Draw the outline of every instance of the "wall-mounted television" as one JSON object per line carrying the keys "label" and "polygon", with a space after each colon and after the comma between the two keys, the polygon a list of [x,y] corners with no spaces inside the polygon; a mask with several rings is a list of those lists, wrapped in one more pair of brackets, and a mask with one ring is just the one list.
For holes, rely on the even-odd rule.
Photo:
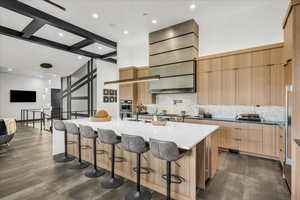
{"label": "wall-mounted television", "polygon": [[36,91],[32,91],[16,90],[10,90],[10,102],[36,102]]}

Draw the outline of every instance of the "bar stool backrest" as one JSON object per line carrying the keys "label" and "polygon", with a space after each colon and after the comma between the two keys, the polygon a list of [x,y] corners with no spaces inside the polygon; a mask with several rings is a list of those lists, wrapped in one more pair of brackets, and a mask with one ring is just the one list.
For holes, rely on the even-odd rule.
{"label": "bar stool backrest", "polygon": [[116,144],[120,143],[120,142],[117,137],[116,133],[112,130],[108,129],[97,129],[98,135],[99,140],[103,143],[106,144]]}
{"label": "bar stool backrest", "polygon": [[80,132],[81,136],[84,136],[82,137],[93,139],[97,137],[97,135],[93,129],[93,128],[89,126],[79,125]]}
{"label": "bar stool backrest", "polygon": [[75,123],[69,122],[65,122],[65,124],[66,130],[68,134],[78,135],[80,134],[79,129]]}
{"label": "bar stool backrest", "polygon": [[179,159],[180,158],[180,154],[177,146],[174,142],[164,141],[154,139],[150,139],[150,150],[153,155],[158,158],[163,160],[170,161],[175,161]]}
{"label": "bar stool backrest", "polygon": [[138,153],[143,153],[148,151],[149,149],[146,144],[143,138],[139,136],[130,135],[124,134],[122,134],[122,145],[125,150],[129,152]]}
{"label": "bar stool backrest", "polygon": [[55,129],[59,131],[65,131],[66,129],[65,125],[62,120],[55,120],[53,121],[54,127]]}

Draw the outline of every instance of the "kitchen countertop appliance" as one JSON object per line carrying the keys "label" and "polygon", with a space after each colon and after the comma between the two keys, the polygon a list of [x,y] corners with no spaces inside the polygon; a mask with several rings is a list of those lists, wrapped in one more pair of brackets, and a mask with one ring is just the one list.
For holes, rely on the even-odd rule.
{"label": "kitchen countertop appliance", "polygon": [[131,118],[133,115],[133,101],[131,100],[127,100],[121,99],[120,102],[120,117],[121,119],[126,118]]}

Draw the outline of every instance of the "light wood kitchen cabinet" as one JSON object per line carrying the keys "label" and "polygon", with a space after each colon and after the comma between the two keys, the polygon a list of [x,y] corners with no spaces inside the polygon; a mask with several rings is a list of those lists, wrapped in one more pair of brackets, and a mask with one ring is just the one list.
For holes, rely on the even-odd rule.
{"label": "light wood kitchen cabinet", "polygon": [[256,51],[252,53],[252,67],[265,66],[270,65],[271,61],[271,57],[270,50],[262,50],[260,51]]}
{"label": "light wood kitchen cabinet", "polygon": [[279,135],[279,140],[278,145],[280,146],[276,147],[279,149],[277,151],[279,154],[280,161],[282,166],[284,165],[285,153],[285,129],[283,127],[277,126],[276,125],[276,130],[278,137]]}
{"label": "light wood kitchen cabinet", "polygon": [[[249,152],[251,152],[257,154],[261,154],[263,150],[263,129],[262,125],[252,124],[248,124],[246,130],[245,142],[244,143],[245,147],[244,151]],[[275,136],[275,131],[274,134]]]}
{"label": "light wood kitchen cabinet", "polygon": [[291,11],[287,20],[286,21],[284,28],[284,42],[283,59],[283,63],[287,63],[288,61],[293,59],[294,57],[294,31],[295,33],[294,26],[294,16],[297,15],[294,11]]}
{"label": "light wood kitchen cabinet", "polygon": [[237,57],[237,68],[248,68],[252,66],[252,60],[251,53],[244,53],[236,55]]}
{"label": "light wood kitchen cabinet", "polygon": [[214,58],[212,59],[199,60],[198,63],[198,72],[202,73],[203,72],[220,71],[221,69],[221,58]]}
{"label": "light wood kitchen cabinet", "polygon": [[279,144],[279,134],[277,130],[277,126],[267,125],[263,125],[263,154],[266,155],[277,157],[279,157],[279,153],[280,149]]}
{"label": "light wood kitchen cabinet", "polygon": [[197,77],[197,87],[198,103],[201,104],[226,105],[269,105],[282,106],[284,97],[284,82],[291,82],[290,68],[286,67],[284,71],[282,66],[283,48],[283,43],[279,43],[266,46],[225,53],[202,57],[198,60]]}
{"label": "light wood kitchen cabinet", "polygon": [[282,160],[284,157],[284,129],[277,125],[269,125],[246,123],[224,122],[220,121],[208,120],[199,120],[185,119],[185,123],[195,123],[211,125],[215,125],[220,126],[217,139],[218,146],[224,149],[233,149],[261,157],[265,157],[278,160]]}
{"label": "light wood kitchen cabinet", "polygon": [[270,94],[270,103],[271,105],[282,106],[284,105],[284,91],[285,91],[284,87],[285,83],[284,82],[285,80],[284,75],[285,77],[284,70],[285,70],[283,66],[281,65],[273,65],[275,66],[271,66],[271,75]]}
{"label": "light wood kitchen cabinet", "polygon": [[198,104],[202,104],[205,105],[209,104],[209,92],[210,94],[209,87],[209,73],[211,72],[204,72],[202,73],[198,73],[197,76],[197,100]]}
{"label": "light wood kitchen cabinet", "polygon": [[222,105],[235,105],[236,93],[236,70],[232,69],[234,70],[225,70],[221,72],[221,83],[222,81],[221,88],[221,100]]}
{"label": "light wood kitchen cabinet", "polygon": [[[119,95],[120,99],[131,100],[135,101],[136,99],[136,94],[137,90],[136,83],[130,83],[128,84],[123,84],[119,85]],[[131,79],[136,77],[136,72],[135,67],[126,67],[128,68],[124,68],[120,69],[119,74],[119,76],[120,80]]]}
{"label": "light wood kitchen cabinet", "polygon": [[251,85],[252,93],[252,105],[269,105],[271,104],[270,95],[270,86],[271,82],[270,75],[270,67],[266,66],[262,66],[264,67],[253,67],[252,70],[252,82],[251,80],[252,87]]}
{"label": "light wood kitchen cabinet", "polygon": [[273,48],[275,49],[270,49],[270,64],[273,65],[279,65],[283,63],[282,61],[283,59],[283,48]]}
{"label": "light wood kitchen cabinet", "polygon": [[220,71],[213,71],[208,74],[208,84],[209,88],[208,95],[209,104],[216,105],[220,105],[221,103],[221,76],[222,72]]}
{"label": "light wood kitchen cabinet", "polygon": [[285,65],[284,70],[284,81],[285,85],[291,85],[292,83],[292,62],[289,62]]}
{"label": "light wood kitchen cabinet", "polygon": [[[139,82],[141,83],[137,83],[137,104],[155,104],[156,100],[156,96],[150,93],[149,92],[149,82]],[[149,69],[148,67],[145,67],[141,68],[137,68],[137,77],[139,78],[147,76],[149,76]]]}
{"label": "light wood kitchen cabinet", "polygon": [[235,55],[230,55],[222,57],[222,69],[224,70],[228,70],[237,68],[238,62],[237,56]]}
{"label": "light wood kitchen cabinet", "polygon": [[251,105],[251,100],[252,96],[251,89],[251,68],[242,68],[236,70],[236,105]]}

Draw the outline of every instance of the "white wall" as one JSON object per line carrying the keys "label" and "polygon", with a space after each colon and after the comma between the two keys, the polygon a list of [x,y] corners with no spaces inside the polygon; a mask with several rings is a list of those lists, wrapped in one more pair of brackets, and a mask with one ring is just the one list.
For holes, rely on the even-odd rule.
{"label": "white wall", "polygon": [[[53,77],[50,82],[49,79],[42,79],[35,77],[21,75],[8,73],[0,73],[0,117],[14,118],[20,120],[21,116],[20,115],[21,109],[30,109],[41,108],[42,106],[47,107],[51,105],[51,97],[50,88],[60,88],[60,84],[59,77]],[[37,103],[10,103],[10,90],[31,90],[37,92]]]}
{"label": "white wall", "polygon": [[99,60],[96,61],[97,69],[97,110],[105,109],[111,116],[115,119],[119,117],[119,101],[116,103],[104,103],[103,100],[103,89],[116,89],[118,94],[117,100],[119,96],[119,94],[118,85],[104,85],[104,82],[109,81],[118,80],[119,78],[119,70],[117,64],[110,63]]}

